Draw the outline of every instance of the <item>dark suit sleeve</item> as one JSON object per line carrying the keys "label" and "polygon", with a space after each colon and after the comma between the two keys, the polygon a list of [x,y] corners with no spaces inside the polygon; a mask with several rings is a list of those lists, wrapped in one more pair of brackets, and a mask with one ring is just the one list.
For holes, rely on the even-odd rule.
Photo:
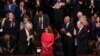
{"label": "dark suit sleeve", "polygon": [[68,29],[71,34],[73,35],[74,27],[74,25],[72,24],[70,24],[69,29]]}
{"label": "dark suit sleeve", "polygon": [[4,24],[4,28],[5,30],[9,30],[11,27],[10,26],[10,22],[5,20]]}
{"label": "dark suit sleeve", "polygon": [[20,30],[19,37],[19,41],[22,42],[27,42],[27,38],[26,40],[27,37],[26,34],[24,30],[22,30],[21,32]]}
{"label": "dark suit sleeve", "polygon": [[84,31],[80,34],[81,36],[81,40],[87,39],[88,32],[86,31],[88,30],[82,30]]}
{"label": "dark suit sleeve", "polygon": [[64,27],[66,31],[63,33],[64,36],[70,38],[70,37],[65,34],[68,32],[72,35],[72,39],[74,35],[73,36],[74,26],[71,22],[66,30],[66,26],[65,23],[62,27],[63,29]]}
{"label": "dark suit sleeve", "polygon": [[44,16],[46,17],[46,22],[48,27],[50,24],[50,23],[48,15]]}
{"label": "dark suit sleeve", "polygon": [[17,43],[16,38],[14,35],[11,40],[12,46],[11,50],[12,49],[15,49],[17,47]]}
{"label": "dark suit sleeve", "polygon": [[36,31],[37,29],[37,25],[38,27],[37,22],[38,19],[36,14],[33,21],[33,27],[34,29],[32,30]]}

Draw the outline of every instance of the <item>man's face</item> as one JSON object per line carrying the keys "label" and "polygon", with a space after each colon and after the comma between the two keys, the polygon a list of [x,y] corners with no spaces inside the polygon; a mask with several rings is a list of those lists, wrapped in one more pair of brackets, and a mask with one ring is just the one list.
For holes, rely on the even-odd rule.
{"label": "man's face", "polygon": [[99,22],[100,22],[100,17],[97,17],[96,21]]}
{"label": "man's face", "polygon": [[41,10],[39,13],[39,17],[42,17],[43,14]]}
{"label": "man's face", "polygon": [[78,20],[77,25],[77,27],[80,28],[81,26],[80,22]]}
{"label": "man's face", "polygon": [[64,19],[64,23],[68,23],[70,19],[67,17]]}
{"label": "man's face", "polygon": [[78,12],[77,15],[78,18],[81,18],[82,16],[82,12]]}
{"label": "man's face", "polygon": [[28,25],[27,24],[26,28],[29,32],[32,28],[32,26]]}
{"label": "man's face", "polygon": [[10,40],[10,36],[8,34],[4,36],[4,40]]}
{"label": "man's face", "polygon": [[24,7],[24,2],[20,2],[20,6],[23,7]]}

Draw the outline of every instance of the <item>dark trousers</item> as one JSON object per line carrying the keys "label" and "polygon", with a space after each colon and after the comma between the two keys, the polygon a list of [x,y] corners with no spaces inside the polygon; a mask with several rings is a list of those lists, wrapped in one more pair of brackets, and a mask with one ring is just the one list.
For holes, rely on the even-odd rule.
{"label": "dark trousers", "polygon": [[75,50],[74,39],[67,39],[63,41],[62,39],[63,43],[64,56],[75,56]]}
{"label": "dark trousers", "polygon": [[39,29],[38,31],[37,29],[37,36],[35,36],[37,41],[41,41],[41,36],[43,32],[43,29]]}

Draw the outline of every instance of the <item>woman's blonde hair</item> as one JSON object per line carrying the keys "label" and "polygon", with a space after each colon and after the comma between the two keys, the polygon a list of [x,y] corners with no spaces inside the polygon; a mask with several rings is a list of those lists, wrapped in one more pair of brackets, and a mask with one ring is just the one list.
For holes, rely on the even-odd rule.
{"label": "woman's blonde hair", "polygon": [[80,21],[84,24],[82,25],[86,25],[84,26],[88,25],[87,17],[84,15],[78,20]]}
{"label": "woman's blonde hair", "polygon": [[8,21],[9,17],[9,14],[12,13],[14,19],[14,16],[12,12],[10,11],[6,14],[6,18]]}

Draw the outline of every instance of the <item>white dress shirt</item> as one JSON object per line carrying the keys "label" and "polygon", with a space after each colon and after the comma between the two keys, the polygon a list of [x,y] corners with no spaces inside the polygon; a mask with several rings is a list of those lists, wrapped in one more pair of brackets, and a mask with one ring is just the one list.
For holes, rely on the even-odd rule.
{"label": "white dress shirt", "polygon": [[29,38],[30,40],[29,31],[27,29],[25,29],[27,37],[28,45],[29,46],[30,45]]}
{"label": "white dress shirt", "polygon": [[[79,30],[77,34],[79,34],[83,28],[83,25]],[[75,46],[77,46],[77,38],[75,38]]]}
{"label": "white dress shirt", "polygon": [[39,20],[40,28],[43,29],[43,16],[38,18],[40,19]]}

